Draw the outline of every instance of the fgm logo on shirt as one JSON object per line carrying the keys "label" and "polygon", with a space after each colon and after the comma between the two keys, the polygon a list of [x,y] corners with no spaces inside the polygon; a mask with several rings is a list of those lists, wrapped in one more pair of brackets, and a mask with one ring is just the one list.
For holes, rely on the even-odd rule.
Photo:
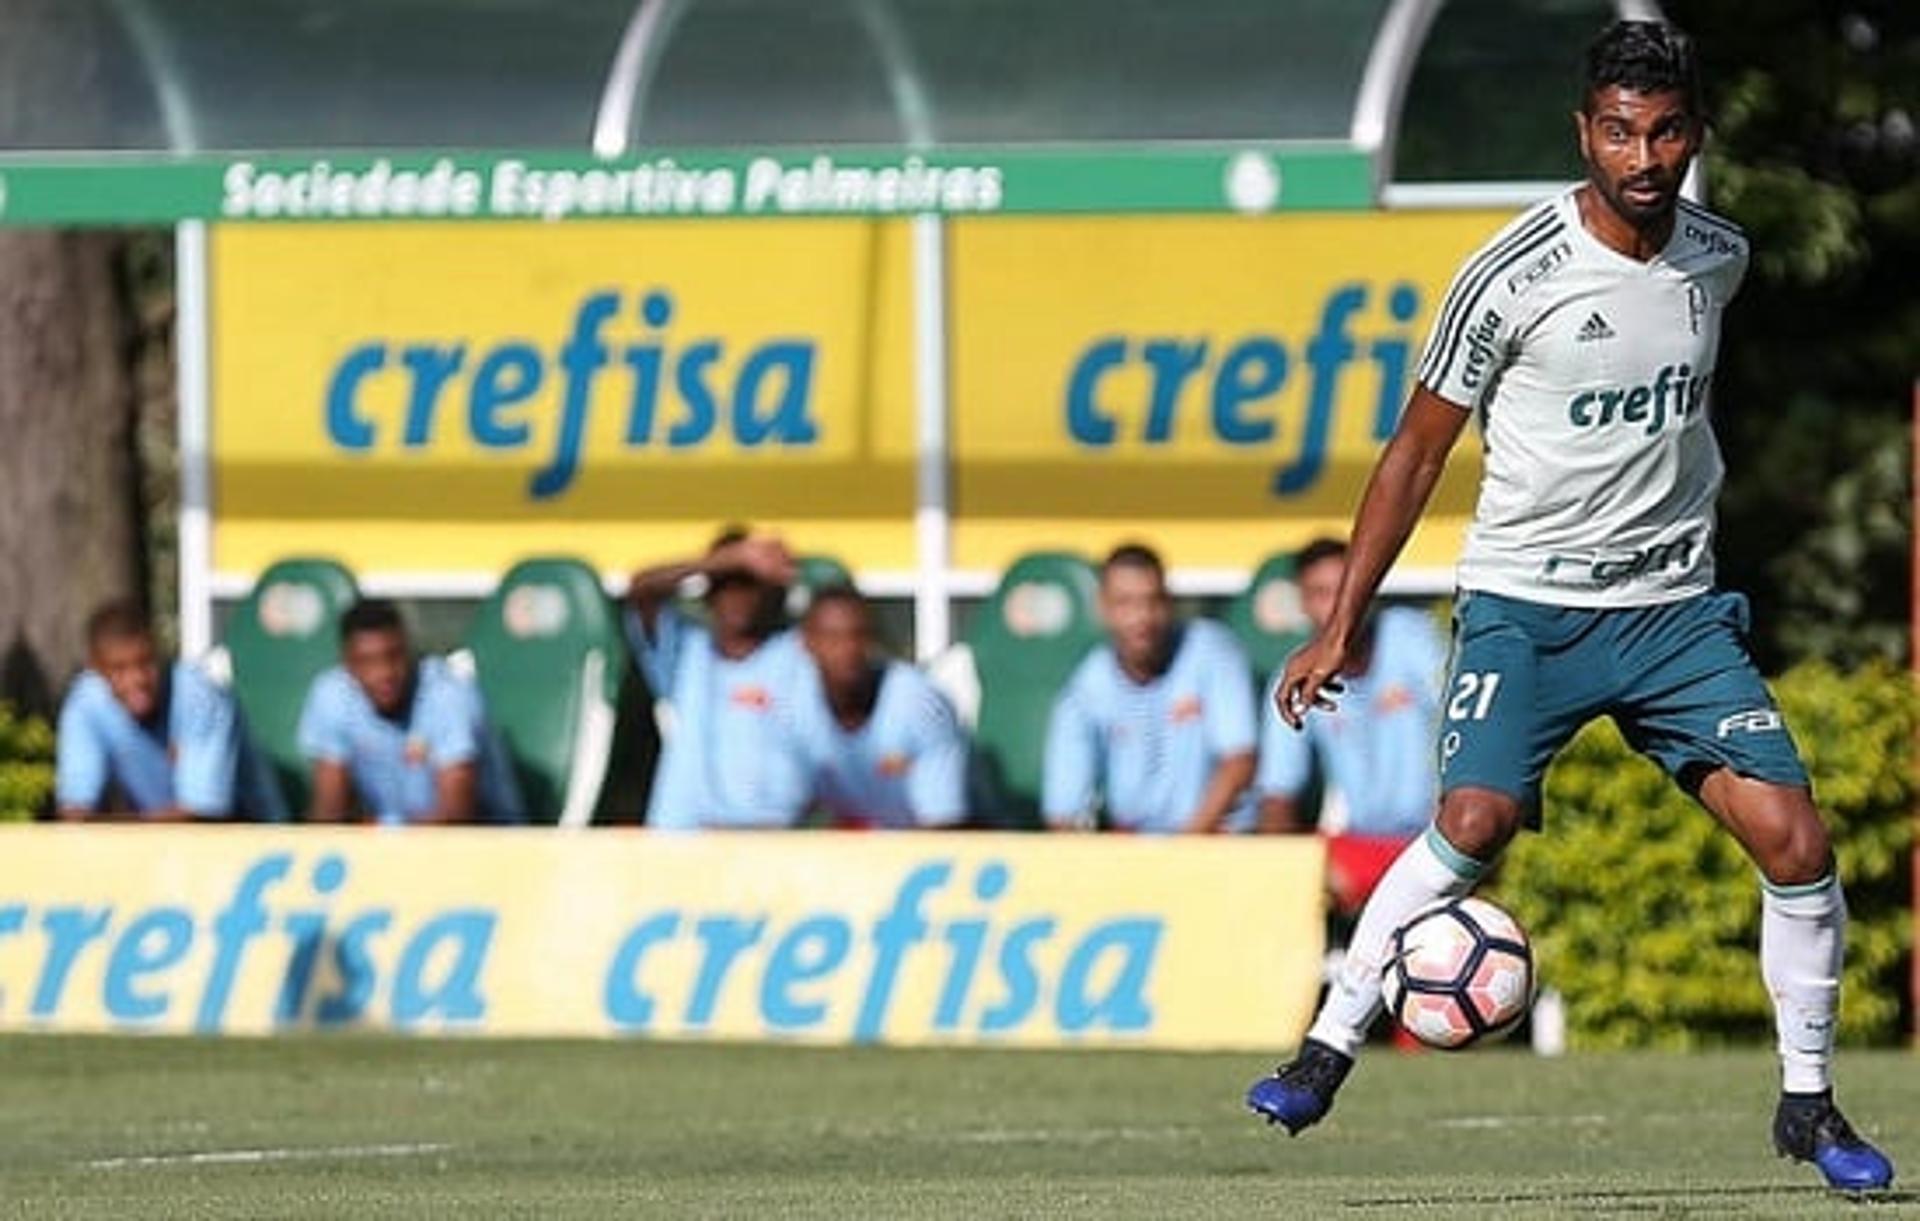
{"label": "fgm logo on shirt", "polygon": [[1550,556],[1545,562],[1543,576],[1548,582],[1593,587],[1606,587],[1675,568],[1684,570],[1694,562],[1700,537],[1696,532],[1690,532],[1672,540],[1625,552]]}
{"label": "fgm logo on shirt", "polygon": [[1197,696],[1188,694],[1175,701],[1169,713],[1169,720],[1176,725],[1194,722],[1200,720],[1204,711],[1203,701]]}
{"label": "fgm logo on shirt", "polygon": [[1381,715],[1389,715],[1413,707],[1416,701],[1413,692],[1405,685],[1396,683],[1385,686],[1373,704],[1374,713]]}
{"label": "fgm logo on shirt", "polygon": [[758,712],[764,712],[772,706],[772,698],[770,692],[765,688],[755,684],[748,684],[732,688],[729,694],[730,702],[735,706]]}

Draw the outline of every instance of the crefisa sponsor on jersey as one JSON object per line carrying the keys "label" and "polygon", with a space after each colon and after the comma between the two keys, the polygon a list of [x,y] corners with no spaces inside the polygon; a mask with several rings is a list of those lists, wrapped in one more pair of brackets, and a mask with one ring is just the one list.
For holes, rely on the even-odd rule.
{"label": "crefisa sponsor on jersey", "polygon": [[1716,254],[1732,255],[1741,252],[1741,243],[1724,233],[1693,222],[1688,220],[1683,227],[1684,237],[1698,243]]}
{"label": "crefisa sponsor on jersey", "polygon": [[1701,408],[1712,378],[1711,370],[1695,373],[1688,363],[1662,366],[1650,381],[1637,385],[1606,386],[1580,392],[1567,402],[1568,419],[1577,428],[1590,429],[1615,425],[1643,425],[1646,436],[1657,435],[1670,420],[1683,421],[1696,415]]}
{"label": "crefisa sponsor on jersey", "polygon": [[1494,360],[1495,353],[1493,345],[1503,321],[1502,317],[1496,310],[1488,309],[1483,315],[1466,333],[1467,361],[1462,373],[1463,384],[1470,390],[1478,390]]}

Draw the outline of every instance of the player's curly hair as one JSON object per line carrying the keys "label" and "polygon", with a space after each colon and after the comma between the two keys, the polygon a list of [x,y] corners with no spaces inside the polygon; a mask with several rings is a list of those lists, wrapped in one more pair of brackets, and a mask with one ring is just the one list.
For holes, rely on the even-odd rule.
{"label": "player's curly hair", "polygon": [[137,600],[130,598],[117,598],[100,605],[89,615],[85,627],[85,637],[89,649],[98,649],[103,642],[152,637],[150,622]]}
{"label": "player's curly hair", "polygon": [[1165,571],[1163,562],[1158,553],[1144,543],[1129,541],[1116,546],[1101,563],[1099,571],[1103,581],[1107,574],[1118,568],[1131,567],[1149,571],[1158,579],[1164,580]]}
{"label": "player's curly hair", "polygon": [[1617,87],[1645,94],[1676,91],[1682,94],[1691,115],[1703,115],[1704,96],[1693,40],[1679,28],[1660,21],[1622,20],[1609,25],[1587,47],[1582,109],[1590,113],[1594,96],[1604,88]]}
{"label": "player's curly hair", "polygon": [[362,633],[397,631],[405,633],[405,621],[397,605],[390,600],[381,598],[361,598],[344,612],[339,623],[340,641],[345,642]]}

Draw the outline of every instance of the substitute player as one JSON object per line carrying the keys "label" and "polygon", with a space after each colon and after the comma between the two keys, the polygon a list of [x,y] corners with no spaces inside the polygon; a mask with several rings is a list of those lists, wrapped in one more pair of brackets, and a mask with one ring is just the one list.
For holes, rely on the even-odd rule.
{"label": "substitute player", "polygon": [[[1411,608],[1388,607],[1365,619],[1354,634],[1339,680],[1344,688],[1341,706],[1309,720],[1298,733],[1273,716],[1263,723],[1255,784],[1261,830],[1287,832],[1316,829],[1326,842],[1328,892],[1340,944],[1382,875],[1408,843],[1429,825],[1439,789],[1430,747],[1439,716],[1446,649],[1442,635],[1428,614]],[[1324,537],[1307,544],[1294,560],[1303,611],[1316,628],[1330,621],[1347,565],[1347,545]],[[1326,792],[1317,829],[1303,826],[1301,802],[1317,773]],[[1273,675],[1270,688],[1281,680],[1285,671]]]}
{"label": "substitute player", "polygon": [[842,828],[935,828],[957,826],[966,816],[967,742],[951,706],[930,680],[911,665],[879,656],[871,606],[855,588],[841,584],[816,591],[803,618],[801,636],[818,678],[796,702],[795,725],[816,799]]}
{"label": "substitute player", "polygon": [[284,803],[250,738],[232,696],[194,665],[160,658],[149,622],[135,603],[121,599],[101,606],[86,624],[88,667],[75,681],[61,709],[57,731],[56,804],[61,820],[136,819],[157,822],[246,818],[281,822],[285,817]]}
{"label": "substitute player", "polygon": [[1772,1131],[1779,1153],[1815,1164],[1832,1187],[1872,1190],[1892,1182],[1890,1160],[1856,1135],[1833,1101],[1830,1073],[1846,914],[1828,839],[1795,748],[1745,646],[1746,601],[1713,587],[1713,509],[1723,469],[1707,413],[1723,312],[1747,267],[1748,242],[1735,226],[1679,199],[1679,187],[1704,133],[1697,70],[1688,38],[1661,22],[1616,22],[1588,48],[1584,99],[1574,118],[1588,181],[1528,210],[1465,263],[1445,299],[1402,422],[1376,467],[1357,515],[1348,570],[1332,618],[1288,663],[1275,694],[1281,716],[1297,730],[1311,710],[1329,708],[1367,605],[1419,516],[1468,415],[1479,415],[1487,461],[1474,522],[1459,567],[1455,650],[1440,732],[1442,802],[1435,822],[1389,868],[1360,919],[1349,954],[1297,1058],[1249,1090],[1251,1109],[1296,1133],[1325,1116],[1380,1005],[1380,983],[1389,933],[1425,904],[1469,892],[1523,823],[1537,822],[1546,763],[1586,720],[1607,714],[1736,837],[1763,875],[1762,971],[1774,1002],[1784,1085]]}
{"label": "substitute player", "polygon": [[312,774],[311,822],[368,821],[387,826],[523,822],[525,811],[509,757],[490,722],[478,684],[458,674],[442,657],[415,657],[399,608],[383,599],[363,599],[347,610],[340,622],[341,663],[315,677],[298,722],[297,737]]}
{"label": "substitute player", "polygon": [[[701,557],[651,566],[632,576],[624,625],[635,660],[654,695],[671,709],[671,722],[649,800],[647,826],[665,830],[782,828],[794,825],[805,812],[809,789],[794,724],[795,704],[804,689],[807,658],[795,633],[781,625],[785,595],[798,574],[795,560],[781,540],[729,526]],[[688,584],[698,585],[708,618],[704,625],[680,611],[673,601]]]}
{"label": "substitute player", "polygon": [[1101,566],[1099,599],[1110,642],[1093,649],[1075,670],[1057,698],[1050,717],[1044,755],[1042,811],[1050,826],[1066,831],[1102,825],[1134,834],[1207,833],[1245,829],[1252,816],[1247,791],[1256,767],[1255,702],[1246,656],[1226,628],[1205,620],[1177,622],[1160,556],[1142,545],[1125,544],[1112,551]]}

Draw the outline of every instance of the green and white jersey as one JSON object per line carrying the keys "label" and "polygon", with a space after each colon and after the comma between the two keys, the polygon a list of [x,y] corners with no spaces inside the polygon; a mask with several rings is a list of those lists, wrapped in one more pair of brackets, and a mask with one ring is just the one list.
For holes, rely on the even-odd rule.
{"label": "green and white jersey", "polygon": [[1443,399],[1477,413],[1487,450],[1480,494],[1458,573],[1459,587],[1565,606],[1594,607],[1649,605],[1685,598],[1713,587],[1714,507],[1724,468],[1710,422],[1710,386],[1725,308],[1742,282],[1749,246],[1737,226],[1683,200],[1666,249],[1645,264],[1620,255],[1583,228],[1571,189],[1528,209],[1465,262],[1448,291],[1418,371],[1419,382]]}

